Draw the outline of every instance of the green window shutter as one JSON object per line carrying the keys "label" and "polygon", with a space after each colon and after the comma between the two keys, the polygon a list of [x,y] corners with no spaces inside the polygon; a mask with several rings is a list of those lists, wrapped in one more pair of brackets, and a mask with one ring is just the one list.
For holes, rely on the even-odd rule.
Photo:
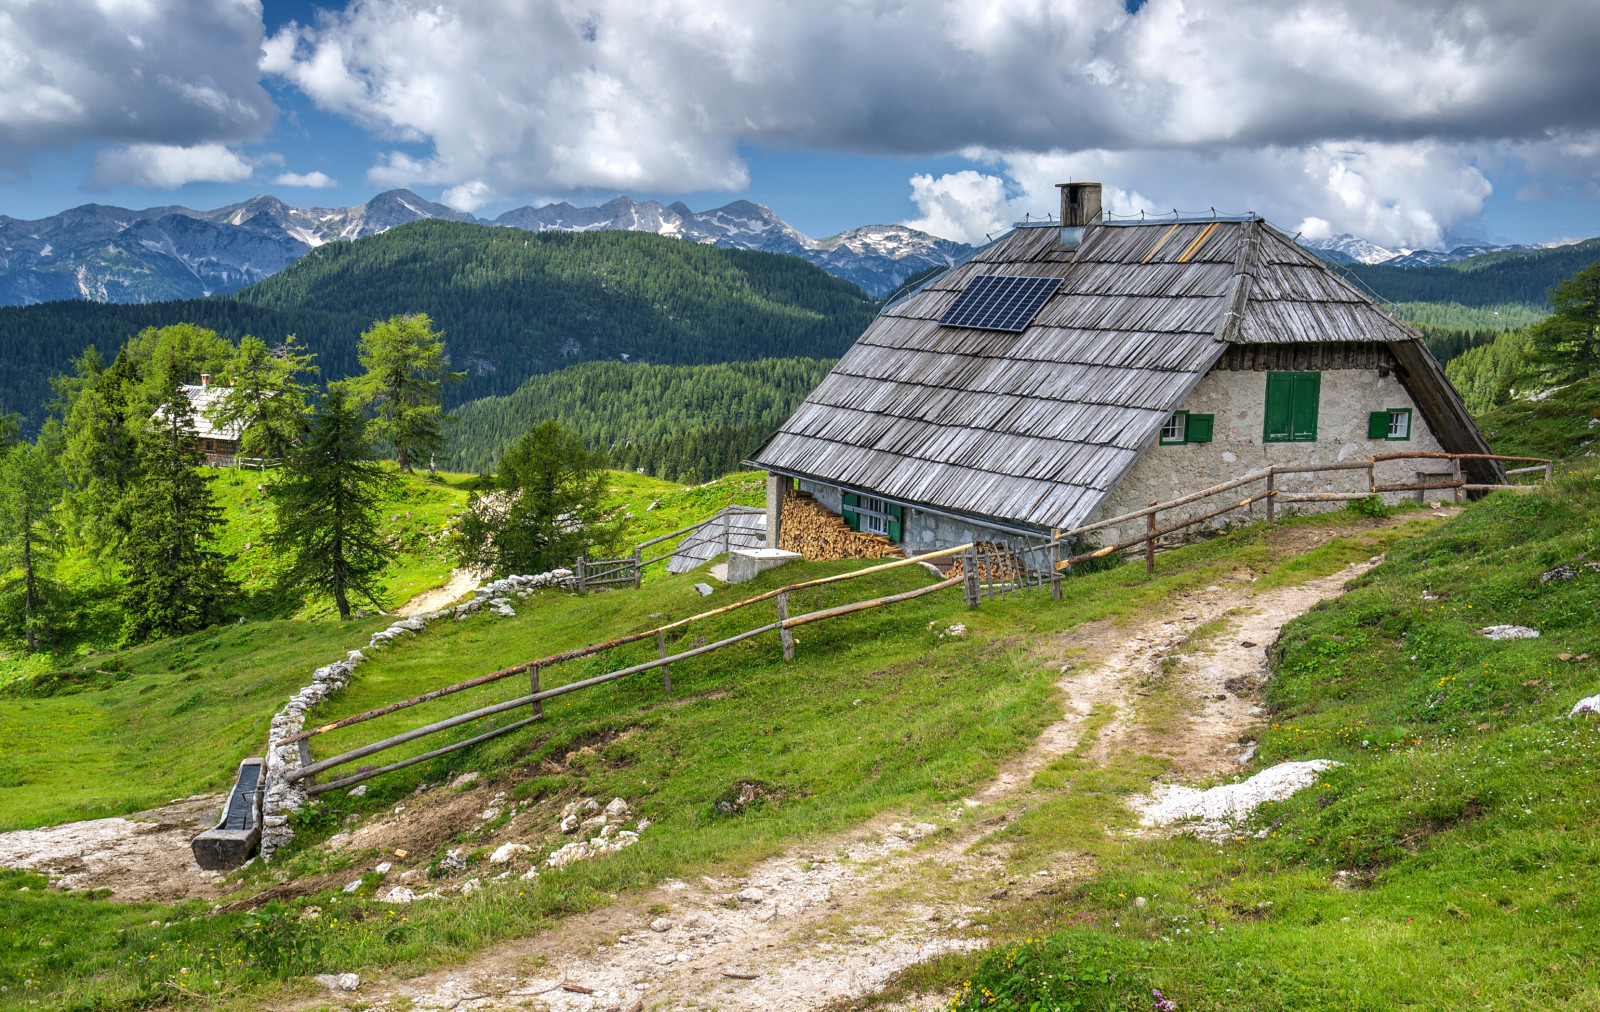
{"label": "green window shutter", "polygon": [[1386,410],[1369,413],[1369,421],[1368,438],[1376,440],[1387,440],[1390,423],[1390,412]]}
{"label": "green window shutter", "polygon": [[841,514],[852,530],[860,531],[860,518],[858,513],[850,508],[859,505],[859,499],[856,493],[843,493]]}
{"label": "green window shutter", "polygon": [[902,507],[897,505],[886,505],[886,511],[890,517],[887,526],[887,536],[893,542],[898,543],[902,542]]}
{"label": "green window shutter", "polygon": [[1187,418],[1186,433],[1186,442],[1197,443],[1211,442],[1213,438],[1214,416],[1210,414],[1196,414],[1190,413]]}
{"label": "green window shutter", "polygon": [[1292,401],[1291,439],[1295,441],[1315,441],[1317,437],[1318,413],[1320,394],[1320,372],[1295,373]]}
{"label": "green window shutter", "polygon": [[1268,442],[1288,441],[1291,437],[1291,403],[1293,374],[1268,372],[1267,379],[1263,441]]}

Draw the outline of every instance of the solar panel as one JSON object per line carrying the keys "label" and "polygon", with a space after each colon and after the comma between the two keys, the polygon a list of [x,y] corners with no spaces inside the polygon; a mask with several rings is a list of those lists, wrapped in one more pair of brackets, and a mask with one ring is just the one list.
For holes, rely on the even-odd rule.
{"label": "solar panel", "polygon": [[1019,332],[1026,328],[1043,305],[1061,284],[1060,278],[983,275],[972,279],[939,321],[942,325]]}

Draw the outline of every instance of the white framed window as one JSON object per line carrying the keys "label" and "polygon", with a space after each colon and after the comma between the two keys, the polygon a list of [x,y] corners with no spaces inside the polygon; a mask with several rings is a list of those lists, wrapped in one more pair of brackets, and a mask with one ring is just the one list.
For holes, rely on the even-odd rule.
{"label": "white framed window", "polygon": [[859,500],[859,513],[861,530],[870,533],[881,534],[887,536],[888,530],[887,504],[883,500],[872,497],[862,496]]}
{"label": "white framed window", "polygon": [[1164,444],[1178,444],[1186,442],[1186,432],[1187,412],[1180,411],[1173,414],[1163,426],[1160,433],[1159,441]]}
{"label": "white framed window", "polygon": [[1391,440],[1406,440],[1410,438],[1411,411],[1403,409],[1391,409],[1389,413],[1389,422],[1387,438]]}

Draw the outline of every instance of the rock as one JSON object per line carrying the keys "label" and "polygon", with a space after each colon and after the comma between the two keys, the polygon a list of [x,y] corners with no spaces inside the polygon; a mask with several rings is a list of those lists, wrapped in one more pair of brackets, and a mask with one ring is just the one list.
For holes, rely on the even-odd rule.
{"label": "rock", "polygon": [[439,863],[439,868],[446,870],[463,870],[467,867],[463,852],[455,848],[446,851],[446,856]]}
{"label": "rock", "polygon": [[576,814],[564,817],[559,825],[559,830],[564,834],[570,834],[574,832],[578,829],[580,821]]}
{"label": "rock", "polygon": [[1477,629],[1478,633],[1492,640],[1521,639],[1537,638],[1541,635],[1539,630],[1519,625],[1495,625]]}
{"label": "rock", "polygon": [[516,855],[530,852],[532,848],[524,844],[518,843],[506,843],[497,848],[491,855],[489,860],[491,864],[506,864]]}
{"label": "rock", "polygon": [[713,593],[713,588],[705,583],[702,582],[694,584],[694,589],[702,596],[708,596]]}
{"label": "rock", "polygon": [[1569,718],[1576,717],[1582,713],[1593,713],[1600,714],[1600,694],[1581,699],[1574,705],[1569,713]]}
{"label": "rock", "polygon": [[663,918],[657,918],[651,922],[649,926],[650,930],[660,933],[668,931],[672,926],[670,922]]}
{"label": "rock", "polygon": [[626,821],[631,815],[631,809],[627,802],[620,798],[614,798],[604,809],[604,814],[608,821],[619,822]]}
{"label": "rock", "polygon": [[364,797],[368,790],[368,785],[362,784],[351,789],[347,792],[347,796],[352,797]]}
{"label": "rock", "polygon": [[761,889],[753,887],[746,887],[737,893],[738,902],[745,903],[758,904],[764,901],[765,897],[764,893]]}
{"label": "rock", "polygon": [[671,965],[677,961],[677,956],[672,953],[663,953],[656,958],[657,965]]}
{"label": "rock", "polygon": [[565,818],[582,812],[599,810],[599,805],[591,798],[582,798],[569,803],[561,810],[561,817]]}
{"label": "rock", "polygon": [[636,832],[641,833],[647,829],[652,823],[650,819],[641,819],[636,826]]}
{"label": "rock", "polygon": [[531,881],[539,878],[539,872],[534,868],[530,868],[518,878],[523,881]]}
{"label": "rock", "polygon": [[467,880],[460,885],[459,889],[460,895],[468,895],[481,889],[482,885],[480,878],[475,877]]}
{"label": "rock", "polygon": [[360,984],[360,977],[354,973],[329,973],[317,975],[313,978],[316,982],[332,990],[347,991],[356,990]]}
{"label": "rock", "polygon": [[479,814],[479,818],[484,821],[492,820],[498,817],[501,810],[497,807],[489,807]]}
{"label": "rock", "polygon": [[417,869],[409,869],[399,875],[399,882],[408,885],[422,881],[425,876],[421,870]]}
{"label": "rock", "polygon": [[452,789],[462,789],[474,783],[479,779],[480,775],[479,771],[474,771],[462,774],[453,780],[450,785]]}
{"label": "rock", "polygon": [[380,902],[391,903],[409,903],[416,899],[416,895],[414,891],[404,886],[396,886],[380,898]]}
{"label": "rock", "polygon": [[603,814],[584,819],[580,824],[580,828],[590,831],[598,831],[607,825],[607,819]]}
{"label": "rock", "polygon": [[362,884],[362,879],[357,879],[345,885],[342,890],[343,893],[352,893],[359,889]]}
{"label": "rock", "polygon": [[1547,585],[1554,582],[1569,582],[1576,579],[1578,575],[1577,570],[1569,565],[1561,565],[1543,573],[1540,578],[1541,584]]}
{"label": "rock", "polygon": [[375,866],[373,870],[379,874],[386,875],[392,868],[392,863],[388,862],[382,862]]}

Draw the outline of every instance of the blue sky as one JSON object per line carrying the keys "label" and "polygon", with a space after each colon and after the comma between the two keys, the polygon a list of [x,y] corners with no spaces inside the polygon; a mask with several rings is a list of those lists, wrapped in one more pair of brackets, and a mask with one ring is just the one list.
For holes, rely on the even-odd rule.
{"label": "blue sky", "polygon": [[0,213],[31,219],[84,203],[214,207],[267,191],[299,206],[355,204],[396,185],[488,217],[524,203],[596,203],[621,193],[704,209],[742,198],[765,204],[814,237],[869,223],[904,222],[965,241],[1016,216],[1054,210],[1054,181],[1099,177],[1115,210],[1219,207],[1263,212],[1279,225],[1311,235],[1352,232],[1391,246],[1435,245],[1452,235],[1535,242],[1600,234],[1599,10],[1593,3],[1426,2],[1375,9],[1361,0],[1333,0],[1293,10],[1268,0],[1079,0],[1039,3],[924,0],[896,6],[739,0],[596,1],[585,15],[553,0],[378,0],[328,5],[272,0],[154,0],[101,13],[96,33],[81,31],[89,0],[57,0],[48,11],[0,0],[0,14],[35,60],[0,86],[0,145]]}

